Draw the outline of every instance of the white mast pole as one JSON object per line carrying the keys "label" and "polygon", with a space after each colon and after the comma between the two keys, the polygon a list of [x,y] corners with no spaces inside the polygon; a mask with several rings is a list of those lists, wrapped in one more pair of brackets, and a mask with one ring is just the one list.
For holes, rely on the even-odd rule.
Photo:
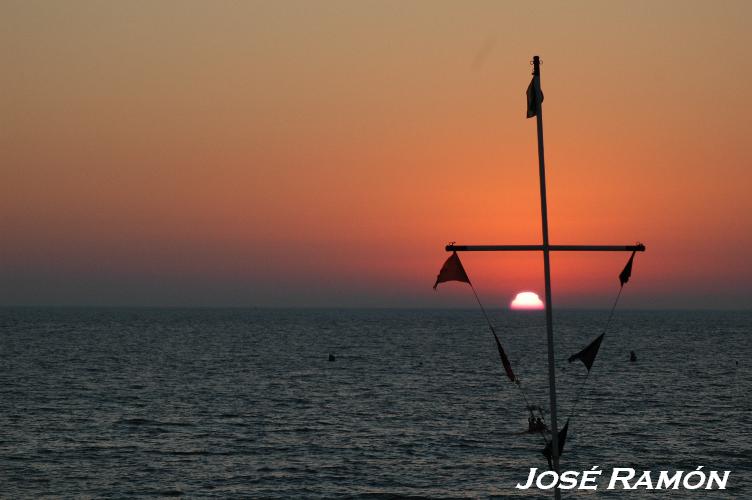
{"label": "white mast pole", "polygon": [[[541,204],[543,252],[545,287],[545,305],[547,336],[550,412],[551,436],[551,451],[554,471],[559,472],[559,453],[557,415],[555,376],[554,338],[553,334],[550,268],[550,255],[548,228],[545,171],[542,113],[540,78],[540,61],[538,56],[534,56],[533,61],[534,70],[533,75],[533,89],[535,96],[538,150]],[[560,490],[555,486],[554,491],[556,500],[560,498]]]}

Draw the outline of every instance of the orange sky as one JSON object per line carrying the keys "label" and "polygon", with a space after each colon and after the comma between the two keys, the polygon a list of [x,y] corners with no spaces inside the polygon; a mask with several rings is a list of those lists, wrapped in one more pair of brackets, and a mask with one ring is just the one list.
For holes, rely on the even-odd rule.
{"label": "orange sky", "polygon": [[[445,257],[444,243],[539,243],[540,231],[535,122],[524,118],[531,55],[541,55],[551,239],[553,243],[646,244],[648,251],[638,257],[623,307],[749,308],[752,301],[752,168],[752,97],[751,4],[747,2],[306,2],[3,2],[0,7],[0,304],[344,306],[472,306],[472,297],[462,285],[444,285],[437,294],[430,288]],[[627,254],[567,255],[552,258],[555,306],[609,308]],[[518,290],[542,291],[542,262],[539,254],[464,254],[462,260],[486,303],[504,308]]]}

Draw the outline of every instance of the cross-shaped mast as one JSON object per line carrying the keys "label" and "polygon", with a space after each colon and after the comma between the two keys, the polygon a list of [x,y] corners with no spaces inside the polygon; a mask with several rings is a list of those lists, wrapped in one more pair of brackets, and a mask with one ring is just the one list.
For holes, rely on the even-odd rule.
{"label": "cross-shaped mast", "polygon": [[[559,453],[555,373],[554,344],[552,317],[552,309],[550,269],[550,251],[645,251],[645,246],[641,244],[616,246],[610,245],[549,245],[546,191],[542,111],[542,103],[543,97],[540,84],[540,60],[538,56],[533,57],[533,80],[528,91],[528,117],[536,116],[538,148],[542,227],[542,245],[447,245],[445,249],[450,252],[459,251],[542,251],[543,255],[545,286],[545,305],[547,336],[551,437],[551,447],[553,468],[559,474]],[[555,497],[559,499],[560,493],[558,488],[554,488]]]}

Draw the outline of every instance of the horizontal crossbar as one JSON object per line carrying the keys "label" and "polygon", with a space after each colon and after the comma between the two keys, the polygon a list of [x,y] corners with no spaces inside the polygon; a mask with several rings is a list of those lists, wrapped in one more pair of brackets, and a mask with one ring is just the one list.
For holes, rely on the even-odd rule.
{"label": "horizontal crossbar", "polygon": [[[548,251],[633,251],[644,252],[646,247],[642,244],[636,245],[548,245]],[[446,251],[544,251],[544,245],[452,245],[445,246]]]}

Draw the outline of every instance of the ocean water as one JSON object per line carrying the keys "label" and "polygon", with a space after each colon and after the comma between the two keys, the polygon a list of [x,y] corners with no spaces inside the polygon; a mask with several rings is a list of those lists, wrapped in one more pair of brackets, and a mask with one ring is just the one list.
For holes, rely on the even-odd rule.
{"label": "ocean water", "polygon": [[[530,467],[546,467],[541,436],[526,434],[527,416],[521,392],[504,377],[493,340],[479,311],[377,310],[109,309],[1,309],[0,314],[0,497],[5,498],[123,498],[185,496],[189,498],[392,498],[405,497],[464,498],[551,497],[536,490],[518,491],[513,485],[526,479]],[[565,361],[601,333],[608,313],[563,311],[555,314],[559,422],[572,415],[562,470],[632,467],[638,470],[731,470],[727,491],[678,491],[672,498],[752,498],[752,312],[616,312],[586,386],[584,365]],[[530,402],[548,406],[544,315],[540,313],[493,312],[492,318]],[[598,492],[564,492],[564,496],[608,496],[602,480]],[[616,491],[610,497],[652,496],[645,492]],[[639,356],[636,364],[628,361],[631,349]],[[580,403],[572,408],[579,390]]]}

